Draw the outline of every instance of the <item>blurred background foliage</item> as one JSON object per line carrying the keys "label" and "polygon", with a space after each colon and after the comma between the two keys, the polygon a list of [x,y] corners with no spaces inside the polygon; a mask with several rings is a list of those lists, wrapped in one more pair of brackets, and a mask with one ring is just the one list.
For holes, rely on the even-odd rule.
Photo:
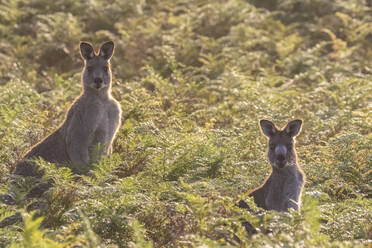
{"label": "blurred background foliage", "polygon": [[[25,213],[24,207],[33,203],[19,201],[36,182],[19,179],[19,189],[16,193],[17,204],[10,206],[0,203],[0,218],[4,219],[19,211],[23,212],[24,223],[0,229],[0,246],[27,247],[331,247],[366,247],[372,240],[372,165],[371,146],[372,70],[370,63],[372,52],[372,0],[219,0],[215,1],[199,0],[126,0],[93,0],[83,1],[61,0],[0,0],[0,188],[3,193],[8,190],[9,174],[15,163],[29,148],[61,123],[70,104],[80,91],[80,73],[82,66],[78,45],[81,40],[92,42],[96,48],[104,41],[113,40],[117,46],[112,61],[113,77],[113,94],[123,108],[123,124],[114,145],[114,154],[89,168],[59,168],[40,160],[39,165],[46,168],[45,180],[52,178],[57,184],[40,200],[36,213]],[[259,131],[258,122],[259,118],[268,118],[280,126],[294,118],[303,118],[304,128],[296,143],[299,161],[307,176],[302,209],[299,213],[260,212],[256,215],[239,209],[233,204],[240,199],[248,199],[247,192],[261,183],[271,170],[265,156],[266,140]],[[248,219],[261,232],[248,239],[240,222]],[[273,230],[271,234],[264,234],[267,229]]]}

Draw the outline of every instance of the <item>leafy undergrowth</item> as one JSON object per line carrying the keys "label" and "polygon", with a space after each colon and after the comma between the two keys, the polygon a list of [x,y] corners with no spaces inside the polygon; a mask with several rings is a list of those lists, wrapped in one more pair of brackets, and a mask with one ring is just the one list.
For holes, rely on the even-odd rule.
{"label": "leafy undergrowth", "polygon": [[[372,55],[372,1],[247,0],[191,1],[178,0],[142,1],[3,0],[0,9],[0,186],[2,194],[14,186],[16,203],[11,205],[0,204],[0,220],[21,211],[24,222],[0,229],[0,247],[290,247],[366,247],[372,241],[372,133],[371,98],[372,92],[370,59]],[[114,143],[113,155],[88,168],[57,167],[43,161],[37,162],[47,170],[44,180],[54,179],[55,185],[38,202],[22,200],[24,195],[36,182],[30,179],[17,179],[17,187],[9,184],[9,175],[15,163],[33,144],[58,127],[73,99],[79,94],[81,62],[78,47],[79,40],[90,41],[97,46],[110,38],[117,46],[112,62],[114,76],[113,94],[123,108],[123,124]],[[303,118],[304,127],[296,142],[299,161],[307,176],[301,212],[283,213],[258,211],[256,215],[235,207],[236,200],[245,199],[255,208],[247,192],[261,183],[271,169],[265,156],[266,142],[258,127],[259,118],[267,118],[281,125],[294,118]],[[243,220],[249,220],[259,233],[248,239],[241,224]],[[31,204],[38,204],[36,211],[28,214],[25,208]]]}

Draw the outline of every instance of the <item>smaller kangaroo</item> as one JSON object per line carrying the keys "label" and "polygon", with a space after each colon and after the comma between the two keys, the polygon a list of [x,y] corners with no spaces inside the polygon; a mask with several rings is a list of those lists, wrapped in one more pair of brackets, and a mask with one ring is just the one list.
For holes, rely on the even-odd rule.
{"label": "smaller kangaroo", "polygon": [[64,121],[57,130],[32,147],[18,164],[13,172],[16,175],[41,177],[43,172],[38,170],[34,163],[27,161],[27,159],[40,157],[50,162],[59,163],[68,163],[70,162],[82,165],[92,162],[91,154],[98,145],[100,149],[98,156],[107,155],[111,154],[111,148],[113,140],[117,132],[121,122],[121,111],[120,104],[111,96],[111,87],[112,75],[110,67],[110,58],[113,56],[114,44],[111,40],[102,45],[98,53],[95,53],[92,45],[86,42],[80,42],[80,49],[81,55],[84,60],[84,65],[82,76],[83,89],[81,95],[75,99],[68,112]]}
{"label": "smaller kangaroo", "polygon": [[[277,128],[271,121],[265,120],[260,120],[260,126],[262,131],[269,139],[268,157],[272,168],[272,172],[267,178],[262,185],[253,190],[249,195],[254,197],[254,201],[258,207],[268,210],[274,210],[287,212],[289,208],[298,210],[300,206],[300,199],[305,179],[305,175],[301,168],[297,165],[297,158],[295,148],[295,137],[301,132],[302,120],[294,120],[290,122],[282,129]],[[241,208],[249,208],[247,204],[242,200],[238,203]]]}

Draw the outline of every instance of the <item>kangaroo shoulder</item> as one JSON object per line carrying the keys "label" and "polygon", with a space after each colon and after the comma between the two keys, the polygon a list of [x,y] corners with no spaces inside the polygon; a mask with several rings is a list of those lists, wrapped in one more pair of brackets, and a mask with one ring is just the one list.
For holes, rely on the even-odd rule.
{"label": "kangaroo shoulder", "polygon": [[296,169],[298,169],[297,172],[296,177],[297,181],[301,184],[303,184],[306,179],[306,177],[303,171],[299,168]]}
{"label": "kangaroo shoulder", "polygon": [[265,196],[266,198],[266,186],[264,185],[262,185],[252,190],[249,194],[249,196],[253,197],[254,199],[255,204],[259,207],[266,209]]}
{"label": "kangaroo shoulder", "polygon": [[114,99],[110,99],[108,106],[108,111],[112,114],[118,116],[120,116],[122,111],[119,102]]}
{"label": "kangaroo shoulder", "polygon": [[67,126],[69,122],[70,123],[73,117],[77,111],[77,108],[78,110],[80,103],[81,105],[79,98],[76,98],[75,100],[70,106],[67,111],[65,119],[63,124],[61,125],[63,126],[67,124]]}
{"label": "kangaroo shoulder", "polygon": [[77,97],[71,105],[68,111],[68,114],[73,114],[75,113],[80,109],[84,107],[85,104],[86,106],[85,100],[82,96],[78,96],[80,97]]}

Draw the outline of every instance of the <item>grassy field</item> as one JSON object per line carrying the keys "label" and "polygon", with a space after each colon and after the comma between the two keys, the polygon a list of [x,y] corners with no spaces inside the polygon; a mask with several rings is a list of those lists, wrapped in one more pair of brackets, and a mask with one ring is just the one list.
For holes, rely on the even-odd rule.
{"label": "grassy field", "polygon": [[[369,247],[372,242],[372,27],[372,0],[219,0],[215,1],[199,0],[126,0],[93,0],[87,1],[65,0],[1,0],[0,8],[0,193],[7,193],[9,186],[9,175],[16,161],[34,144],[58,127],[71,103],[81,90],[80,77],[82,66],[78,45],[81,40],[92,42],[96,48],[104,41],[113,40],[117,46],[112,61],[113,75],[113,95],[121,104],[123,111],[122,125],[113,148],[113,155],[88,168],[57,167],[44,161],[37,162],[46,169],[45,181],[53,177],[56,183],[39,202],[39,208],[30,214],[24,209],[33,202],[20,200],[36,182],[31,179],[19,179],[15,205],[0,204],[0,220],[19,212],[23,214],[24,222],[0,229],[0,247]],[[299,162],[307,176],[301,212],[281,213],[270,211],[253,214],[235,207],[236,200],[244,199],[255,209],[253,202],[248,196],[249,190],[259,185],[270,172],[270,165],[266,156],[267,140],[259,131],[258,120],[262,118],[270,119],[280,126],[295,118],[304,119],[302,132],[297,139],[297,150]],[[240,223],[248,219],[258,230],[271,229],[270,235],[260,232],[249,239]]]}

